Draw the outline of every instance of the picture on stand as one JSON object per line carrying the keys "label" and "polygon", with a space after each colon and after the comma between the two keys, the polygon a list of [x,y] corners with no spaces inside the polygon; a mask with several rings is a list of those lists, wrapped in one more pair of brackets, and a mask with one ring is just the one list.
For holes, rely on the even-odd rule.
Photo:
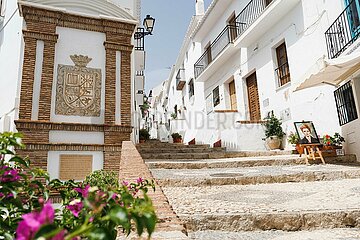
{"label": "picture on stand", "polygon": [[298,135],[299,140],[299,144],[316,144],[320,143],[320,141],[316,133],[315,126],[314,128],[313,122],[309,121],[305,121],[301,122],[294,122],[295,127]]}

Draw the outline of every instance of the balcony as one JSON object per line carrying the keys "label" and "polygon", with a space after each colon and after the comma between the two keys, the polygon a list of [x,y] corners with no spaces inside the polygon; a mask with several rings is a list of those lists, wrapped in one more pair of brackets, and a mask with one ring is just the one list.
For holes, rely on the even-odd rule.
{"label": "balcony", "polygon": [[359,7],[359,0],[352,0],[349,4],[334,22],[325,33],[325,35],[329,59],[335,58],[342,54],[349,46],[357,40],[360,34],[360,29],[359,10],[358,5]]}
{"label": "balcony", "polygon": [[236,19],[236,20],[240,27],[239,31],[240,33],[239,37],[234,41],[234,46],[237,47],[244,48],[248,47],[255,42],[270,30],[287,14],[295,7],[300,3],[300,0],[271,0],[273,1],[265,0],[252,0],[239,14]]}
{"label": "balcony", "polygon": [[227,25],[216,38],[202,55],[197,61],[194,65],[194,70],[195,78],[197,78],[209,65],[214,59],[218,57],[229,44],[233,42],[233,41],[239,34],[238,29],[239,31],[239,27],[234,25]]}
{"label": "balcony", "polygon": [[182,90],[186,82],[185,77],[185,69],[179,69],[176,77],[176,89],[178,90]]}
{"label": "balcony", "polygon": [[[237,48],[246,47],[260,37],[267,31],[296,5],[301,1],[299,0],[251,0],[237,16],[235,25],[227,25],[216,38],[197,61],[194,65],[194,72],[195,78],[199,81],[199,77],[210,64],[222,66],[218,63],[212,63],[217,61],[217,58],[226,58],[232,55]],[[225,53],[223,53],[227,48],[232,49]],[[201,76],[201,81],[206,77]],[[230,43],[234,43],[229,48]],[[209,72],[207,76],[212,75]]]}

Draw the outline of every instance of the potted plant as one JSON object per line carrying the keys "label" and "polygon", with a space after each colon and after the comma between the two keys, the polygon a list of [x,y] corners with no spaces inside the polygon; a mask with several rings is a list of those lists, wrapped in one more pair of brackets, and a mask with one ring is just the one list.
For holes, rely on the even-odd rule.
{"label": "potted plant", "polygon": [[282,129],[281,122],[272,112],[270,116],[265,119],[266,120],[265,127],[265,139],[266,143],[270,150],[279,149],[281,145],[282,139],[285,134]]}
{"label": "potted plant", "polygon": [[182,141],[182,136],[178,133],[177,132],[172,134],[171,135],[173,139],[173,142],[176,143],[181,143]]}
{"label": "potted plant", "polygon": [[139,132],[139,139],[140,143],[143,143],[150,138],[150,135],[147,129],[140,129]]}
{"label": "potted plant", "polygon": [[299,140],[299,138],[297,134],[291,131],[288,136],[287,139],[290,144],[292,144],[292,146],[297,150],[293,150],[293,153],[298,153],[298,147],[297,147]]}
{"label": "potted plant", "polygon": [[338,149],[342,149],[342,143],[346,141],[345,140],[339,133],[335,133],[334,136],[331,136],[327,134],[323,136],[323,148],[322,146],[323,155],[328,156],[336,156],[337,154],[336,150]]}

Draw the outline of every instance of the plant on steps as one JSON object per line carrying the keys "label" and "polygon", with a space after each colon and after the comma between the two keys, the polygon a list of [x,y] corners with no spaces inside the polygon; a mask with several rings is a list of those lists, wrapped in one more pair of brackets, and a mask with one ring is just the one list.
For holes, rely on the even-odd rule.
{"label": "plant on steps", "polygon": [[175,132],[176,133],[172,133],[171,135],[173,139],[173,142],[176,143],[181,143],[182,139],[182,137],[179,133]]}
{"label": "plant on steps", "polygon": [[266,123],[264,124],[265,128],[265,132],[266,142],[268,146],[271,150],[280,148],[281,142],[282,139],[285,134],[282,128],[281,121],[275,116],[273,112],[272,112],[270,116],[266,118],[265,117]]}

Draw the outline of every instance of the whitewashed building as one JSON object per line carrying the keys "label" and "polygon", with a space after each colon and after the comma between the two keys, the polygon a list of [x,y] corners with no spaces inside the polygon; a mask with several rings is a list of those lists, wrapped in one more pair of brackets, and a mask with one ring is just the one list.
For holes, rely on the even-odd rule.
{"label": "whitewashed building", "polygon": [[33,165],[48,170],[52,178],[81,180],[85,175],[94,170],[103,169],[118,172],[121,146],[122,141],[131,140],[137,141],[137,133],[139,118],[133,111],[139,111],[138,105],[142,104],[144,86],[142,73],[144,69],[144,49],[141,41],[134,41],[134,33],[139,30],[140,0],[114,0],[110,1],[100,0],[64,0],[60,1],[50,0],[0,0],[0,82],[3,90],[0,96],[0,131],[20,131],[24,134],[25,149],[19,150],[19,154],[28,155],[33,160]]}
{"label": "whitewashed building", "polygon": [[[197,14],[191,21],[177,60],[175,64],[175,69],[169,77],[168,101],[164,109],[177,114],[174,120],[170,120],[170,132],[180,132],[185,143],[195,139],[197,143],[213,144],[221,140],[222,146],[235,150],[265,150],[262,120],[272,112],[282,120],[284,132],[295,131],[293,122],[304,121],[313,121],[319,136],[343,131],[346,142],[346,152],[355,153],[354,145],[359,144],[359,132],[347,133],[356,129],[357,119],[341,127],[336,113],[341,112],[337,107],[333,92],[338,89],[339,78],[335,84],[330,81],[320,81],[328,84],[317,84],[313,87],[307,89],[308,77],[320,71],[319,64],[329,59],[327,43],[330,35],[338,34],[337,31],[325,34],[338,18],[341,13],[345,14],[344,20],[352,19],[352,25],[357,26],[359,19],[357,13],[359,1],[337,0],[333,1],[309,0],[213,0],[207,10],[203,13],[203,1],[199,0],[196,3]],[[357,30],[351,36],[351,42],[345,46],[356,48]],[[345,23],[343,31],[350,25]],[[340,41],[333,36],[333,41]],[[343,49],[341,55],[347,54]],[[352,3],[352,8],[346,7]],[[287,141],[283,141],[284,148]]]}

